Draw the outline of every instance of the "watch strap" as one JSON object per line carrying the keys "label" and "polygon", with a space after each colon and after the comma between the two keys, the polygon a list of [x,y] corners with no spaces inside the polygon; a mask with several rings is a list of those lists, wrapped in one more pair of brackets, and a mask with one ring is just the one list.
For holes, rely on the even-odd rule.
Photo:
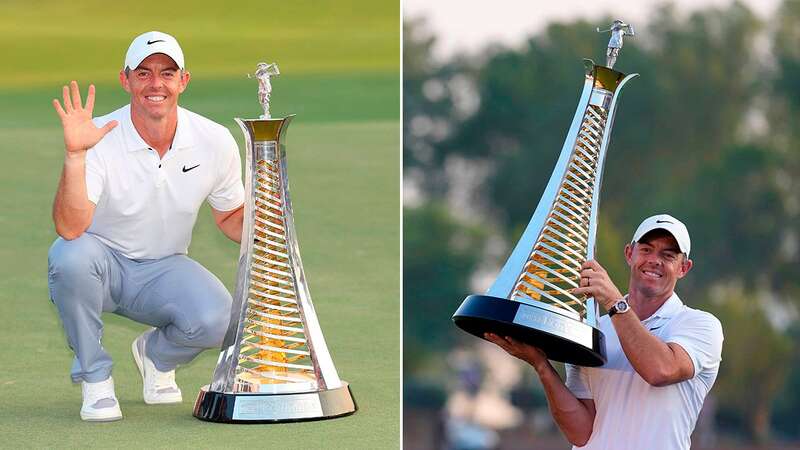
{"label": "watch strap", "polygon": [[[608,311],[608,317],[612,317],[620,312],[617,307],[619,303],[623,302],[627,303],[627,301],[625,297],[623,297],[614,304]],[[631,306],[627,305],[627,309],[626,307],[623,312],[626,312],[630,307]]]}

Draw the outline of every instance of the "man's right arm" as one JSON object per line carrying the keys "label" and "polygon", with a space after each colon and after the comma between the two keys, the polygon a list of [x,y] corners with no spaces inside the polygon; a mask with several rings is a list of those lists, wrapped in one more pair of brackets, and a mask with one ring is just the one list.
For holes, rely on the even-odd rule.
{"label": "man's right arm", "polygon": [[92,121],[92,114],[95,96],[95,88],[91,84],[88,90],[85,107],[82,103],[77,83],[73,80],[69,86],[63,86],[63,108],[57,99],[53,99],[53,105],[62,122],[66,154],[61,177],[53,205],[53,218],[57,234],[68,240],[77,238],[90,226],[96,205],[88,199],[86,184],[86,157],[88,149],[96,144],[117,125],[117,121],[110,121],[99,129]]}
{"label": "man's right arm", "polygon": [[569,389],[549,362],[544,352],[536,347],[517,341],[509,337],[501,337],[487,332],[485,337],[512,355],[528,363],[535,369],[542,383],[551,413],[556,423],[569,442],[577,446],[582,446],[586,444],[591,436],[596,412],[593,399],[578,399]]}
{"label": "man's right arm", "polygon": [[95,204],[88,199],[85,177],[86,165],[86,151],[81,152],[67,152],[65,158],[61,176],[55,198],[52,213],[56,231],[58,235],[67,240],[76,239],[90,226],[95,208]]}
{"label": "man's right arm", "polygon": [[570,443],[579,447],[585,445],[591,436],[596,412],[594,401],[590,399],[578,399],[565,384],[546,358],[538,367],[534,366],[543,386],[551,413],[555,421]]}

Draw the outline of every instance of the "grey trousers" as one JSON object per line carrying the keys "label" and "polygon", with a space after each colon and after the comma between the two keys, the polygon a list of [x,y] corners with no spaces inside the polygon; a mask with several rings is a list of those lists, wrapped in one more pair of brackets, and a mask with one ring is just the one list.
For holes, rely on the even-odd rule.
{"label": "grey trousers", "polygon": [[220,280],[198,263],[185,255],[176,255],[154,260],[131,260],[109,247],[87,232],[78,238],[70,241],[59,238],[51,246],[48,257],[48,279],[51,299],[57,307],[69,344],[75,355],[71,371],[72,381],[100,382],[111,376],[112,360],[101,344],[103,329],[101,312],[111,312],[154,327],[156,331],[149,335],[146,345],[146,353],[160,371],[170,371],[180,364],[187,363],[207,348],[220,347],[229,323],[232,297]]}

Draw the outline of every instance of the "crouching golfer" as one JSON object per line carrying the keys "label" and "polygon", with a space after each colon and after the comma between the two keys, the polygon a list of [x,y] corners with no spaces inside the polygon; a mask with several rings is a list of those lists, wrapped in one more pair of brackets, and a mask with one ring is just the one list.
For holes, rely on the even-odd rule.
{"label": "crouching golfer", "polygon": [[142,375],[144,401],[149,404],[177,403],[183,400],[174,376],[176,366],[189,362],[203,350],[221,345],[230,318],[231,296],[218,278],[186,255],[198,211],[204,200],[209,202],[217,226],[230,240],[241,241],[244,193],[237,145],[227,128],[178,106],[178,99],[189,83],[190,75],[185,69],[183,51],[174,37],[154,30],[136,37],[130,45],[119,78],[123,89],[130,94],[130,103],[105,116],[92,119],[95,91],[90,85],[84,105],[76,81],[63,88],[63,107],[57,99],[52,102],[62,122],[66,152],[63,168],[53,207],[53,220],[59,237],[49,250],[49,289],[75,356],[71,371],[72,381],[82,383],[83,404],[80,413],[82,420],[108,421],[122,418],[112,379],[112,360],[103,347],[101,312],[112,312],[154,327],[137,338],[132,345],[133,356]]}

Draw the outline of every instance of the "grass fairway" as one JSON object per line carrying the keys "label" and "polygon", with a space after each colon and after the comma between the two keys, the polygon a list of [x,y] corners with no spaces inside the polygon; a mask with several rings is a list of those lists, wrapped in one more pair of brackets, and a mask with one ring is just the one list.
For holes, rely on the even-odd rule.
{"label": "grass fairway", "polygon": [[[1,221],[5,227],[0,254],[0,269],[5,275],[0,282],[0,300],[6,320],[0,331],[0,397],[0,432],[9,448],[80,447],[106,448],[134,444],[138,447],[200,448],[249,445],[289,448],[397,448],[399,432],[399,226],[396,122],[373,122],[303,125],[300,119],[289,132],[288,157],[300,244],[315,307],[340,376],[350,383],[360,410],[351,417],[328,421],[250,427],[209,424],[191,417],[192,400],[201,385],[209,383],[218,352],[212,349],[178,372],[178,380],[187,400],[181,406],[151,407],[141,401],[141,382],[129,351],[129,343],[146,327],[107,313],[104,344],[115,359],[114,375],[125,420],[107,424],[86,424],[79,420],[80,388],[67,380],[71,358],[55,309],[48,300],[46,281],[46,252],[54,235],[49,217],[49,206],[60,163],[58,128],[0,130],[4,167],[14,166],[1,181],[4,194]],[[232,288],[238,249],[216,230],[208,211],[202,212],[189,252]]]}
{"label": "grass fairway", "polygon": [[[147,1],[128,16],[113,15],[102,2],[88,2],[72,9],[52,1],[37,2],[35,12],[15,1],[0,4],[0,45],[7,45],[12,36],[21,46],[10,50],[7,69],[0,76],[0,163],[4,170],[0,183],[0,272],[0,311],[6,316],[0,327],[0,448],[226,448],[248,446],[260,448],[397,448],[399,444],[399,69],[398,4],[379,8],[368,2],[344,2],[359,13],[336,12],[334,2],[298,2],[302,16],[286,5],[267,15],[269,8],[229,11],[201,1],[173,23],[165,20],[143,21],[141,12],[161,4]],[[125,420],[104,424],[83,423],[79,418],[80,387],[69,382],[70,355],[56,311],[47,296],[46,251],[55,237],[49,211],[64,156],[60,124],[49,103],[68,79],[79,79],[85,92],[88,80],[98,84],[96,115],[107,113],[127,101],[114,79],[128,43],[135,33],[158,27],[175,33],[184,45],[194,77],[180,104],[228,126],[241,145],[241,134],[231,118],[257,116],[256,83],[243,77],[259,59],[277,60],[283,73],[273,84],[273,115],[299,113],[288,132],[287,149],[291,187],[300,246],[315,308],[340,377],[349,382],[360,409],[354,416],[332,420],[291,424],[241,426],[203,423],[190,415],[199,386],[209,383],[218,352],[211,349],[176,373],[185,403],[175,406],[146,406],[141,399],[141,382],[128,346],[145,327],[112,314],[105,314],[104,345],[115,359],[114,376]],[[217,231],[206,206],[195,228],[190,253],[233,289],[239,247]],[[276,57],[255,45],[283,33],[295,39]],[[69,59],[85,57],[88,64],[79,70]],[[37,28],[43,33],[30,42],[14,34],[32,35]],[[57,55],[59,63],[53,66],[41,55]],[[105,11],[107,21],[98,19],[99,10]],[[360,21],[361,27],[347,26],[349,21]],[[342,36],[334,43],[334,29]]]}

